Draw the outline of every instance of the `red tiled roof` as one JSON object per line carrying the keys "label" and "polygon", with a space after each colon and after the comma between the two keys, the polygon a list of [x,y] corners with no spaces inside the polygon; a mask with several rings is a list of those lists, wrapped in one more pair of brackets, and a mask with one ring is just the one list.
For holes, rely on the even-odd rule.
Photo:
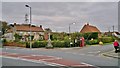
{"label": "red tiled roof", "polygon": [[[28,25],[15,25],[16,31],[24,31],[29,32],[30,30],[30,26]],[[31,27],[31,31],[34,32],[43,32],[44,31],[42,27],[32,26]],[[8,32],[12,32],[12,29],[11,29],[9,30],[8,31]]]}
{"label": "red tiled roof", "polygon": [[87,24],[85,25],[84,26],[81,30],[80,33],[84,33],[91,32],[100,32],[100,31],[97,27],[89,25],[90,24]]}

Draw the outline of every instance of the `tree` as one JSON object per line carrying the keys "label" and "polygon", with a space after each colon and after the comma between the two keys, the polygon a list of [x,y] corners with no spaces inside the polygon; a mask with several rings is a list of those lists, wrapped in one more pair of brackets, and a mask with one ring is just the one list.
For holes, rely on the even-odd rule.
{"label": "tree", "polygon": [[2,34],[6,34],[4,33],[8,30],[7,29],[11,28],[7,25],[9,24],[5,21],[0,21],[0,22],[2,26],[1,30],[2,28],[1,32],[2,30]]}
{"label": "tree", "polygon": [[46,28],[45,31],[47,32],[51,32],[53,31],[49,28]]}

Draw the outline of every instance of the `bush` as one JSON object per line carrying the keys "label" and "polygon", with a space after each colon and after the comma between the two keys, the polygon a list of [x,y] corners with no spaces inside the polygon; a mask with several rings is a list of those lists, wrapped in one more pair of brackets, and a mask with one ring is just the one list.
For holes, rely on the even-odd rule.
{"label": "bush", "polygon": [[65,47],[69,47],[68,44],[69,46],[69,42],[65,41],[61,41],[57,40],[58,41],[52,41],[53,48],[54,47],[59,47],[60,48]]}
{"label": "bush", "polygon": [[70,46],[70,41],[69,40],[65,40],[64,43],[64,47],[70,47],[71,45]]}
{"label": "bush", "polygon": [[[32,44],[32,48],[39,48],[44,47],[48,44],[47,43],[46,41],[37,41],[33,43]],[[30,43],[28,41],[26,44],[26,48],[30,48]]]}
{"label": "bush", "polygon": [[53,48],[54,47],[64,47],[64,41],[60,41],[56,40],[58,41],[52,41]]}
{"label": "bush", "polygon": [[114,41],[115,40],[111,37],[103,37],[98,39],[100,40],[98,41],[102,41],[104,43],[109,43]]}
{"label": "bush", "polygon": [[7,42],[6,38],[5,40],[4,38],[2,41],[3,44]]}
{"label": "bush", "polygon": [[14,36],[15,38],[14,42],[16,42],[21,41],[19,40],[23,37],[21,36],[20,35],[16,33]]}
{"label": "bush", "polygon": [[100,42],[96,39],[94,40],[89,40],[88,43],[90,45],[98,44]]}
{"label": "bush", "polygon": [[[68,40],[63,41],[55,40],[53,41],[51,41],[51,43],[53,46],[54,47],[62,48],[65,47],[70,47],[70,41]],[[37,41],[33,43],[32,44],[32,48],[37,48],[46,47],[46,46],[48,42],[46,41]],[[26,42],[26,48],[30,48],[30,43],[28,42]]]}
{"label": "bush", "polygon": [[84,33],[83,35],[85,39],[90,40],[91,38],[96,39],[98,39],[98,32],[90,32],[88,33]]}

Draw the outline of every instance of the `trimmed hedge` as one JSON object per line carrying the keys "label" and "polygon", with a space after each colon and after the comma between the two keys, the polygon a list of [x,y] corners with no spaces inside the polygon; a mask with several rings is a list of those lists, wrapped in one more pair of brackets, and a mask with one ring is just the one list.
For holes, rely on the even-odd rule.
{"label": "trimmed hedge", "polygon": [[54,47],[60,47],[58,48],[66,47],[70,47],[70,42],[68,41],[52,41],[53,48]]}
{"label": "trimmed hedge", "polygon": [[64,47],[64,41],[52,41],[53,48],[54,47]]}
{"label": "trimmed hedge", "polygon": [[[32,48],[38,48],[45,47],[47,45],[47,41],[37,41],[33,43],[32,44]],[[26,48],[30,48],[30,43],[28,41],[26,44]]]}
{"label": "trimmed hedge", "polygon": [[88,42],[86,43],[90,45],[99,44],[100,41],[104,43],[109,43],[114,41],[114,38],[110,37],[102,37],[102,38],[92,40],[86,41]]}
{"label": "trimmed hedge", "polygon": [[105,43],[113,42],[115,40],[111,37],[103,37],[98,39],[100,40],[98,41],[103,41],[101,42]]}
{"label": "trimmed hedge", "polygon": [[[66,47],[70,47],[70,42],[68,41],[60,41],[56,40],[58,41],[51,41],[51,42],[54,48],[55,47],[60,47],[58,48]],[[48,42],[46,41],[37,41],[33,43],[32,44],[32,48],[37,48],[46,47]],[[26,44],[26,48],[30,48],[30,43],[28,41]]]}
{"label": "trimmed hedge", "polygon": [[98,44],[100,42],[96,39],[94,40],[89,40],[88,43],[90,45]]}

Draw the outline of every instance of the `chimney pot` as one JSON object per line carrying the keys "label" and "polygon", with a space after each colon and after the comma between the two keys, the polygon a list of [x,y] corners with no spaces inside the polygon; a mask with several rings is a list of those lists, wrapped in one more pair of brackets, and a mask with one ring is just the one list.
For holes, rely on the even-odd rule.
{"label": "chimney pot", "polygon": [[42,28],[42,25],[40,25],[40,28]]}
{"label": "chimney pot", "polygon": [[16,23],[13,24],[16,25]]}

